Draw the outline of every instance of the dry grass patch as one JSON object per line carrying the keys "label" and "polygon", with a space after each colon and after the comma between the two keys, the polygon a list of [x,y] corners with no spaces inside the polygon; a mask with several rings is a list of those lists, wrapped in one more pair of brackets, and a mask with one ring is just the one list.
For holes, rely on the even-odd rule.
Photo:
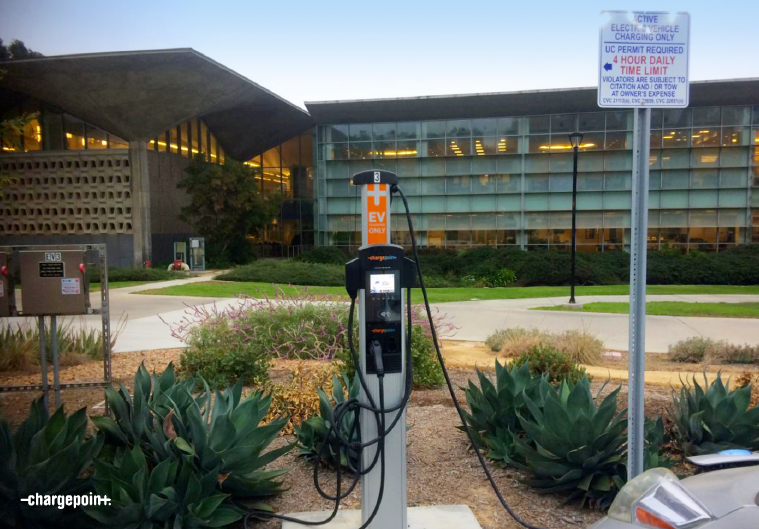
{"label": "dry grass patch", "polygon": [[605,343],[585,329],[567,331],[555,333],[534,328],[530,329],[519,327],[499,330],[487,338],[486,343],[490,349],[508,357],[517,357],[536,347],[548,346],[568,355],[573,362],[589,365],[596,365],[601,362]]}

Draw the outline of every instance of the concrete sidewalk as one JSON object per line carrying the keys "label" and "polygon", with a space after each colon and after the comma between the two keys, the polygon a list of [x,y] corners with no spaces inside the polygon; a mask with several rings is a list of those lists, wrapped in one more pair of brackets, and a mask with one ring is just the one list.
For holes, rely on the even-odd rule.
{"label": "concrete sidewalk", "polygon": [[[539,306],[561,305],[567,301],[566,297],[545,298],[470,301],[434,304],[441,314],[445,314],[458,329],[452,337],[459,340],[482,341],[495,330],[517,326],[557,331],[585,329],[603,339],[609,349],[628,350],[628,315],[622,314],[584,313],[529,310]],[[120,353],[144,350],[183,347],[183,343],[171,335],[170,325],[177,325],[196,306],[221,310],[237,302],[234,298],[187,297],[154,295],[134,295],[138,291],[211,280],[214,274],[110,290],[111,327],[115,331],[121,318],[128,318],[113,350]],[[696,336],[701,336],[738,343],[759,343],[759,321],[752,319],[648,316],[646,320],[646,351],[651,352],[666,352],[669,346],[680,340]],[[648,295],[647,301],[727,302],[731,303],[759,301],[759,295]],[[578,303],[628,301],[628,295],[615,296],[577,296]],[[81,318],[87,328],[101,328],[101,319],[98,314]],[[93,292],[91,298],[94,309],[100,307],[100,296]],[[23,321],[22,317],[1,321],[0,325]],[[74,318],[76,325],[80,319]]]}
{"label": "concrete sidewalk", "polygon": [[[447,314],[459,328],[454,337],[460,340],[482,341],[495,330],[517,326],[557,331],[584,329],[596,335],[605,342],[607,347],[614,350],[628,350],[629,332],[628,314],[544,311],[529,310],[534,307],[561,305],[567,302],[567,297],[549,298],[473,301],[435,304],[441,314]],[[753,319],[658,316],[646,316],[646,352],[666,352],[669,346],[680,340],[696,336],[702,336],[718,340],[727,340],[734,343],[759,343],[759,322]],[[759,295],[648,295],[646,301],[721,302],[728,303],[759,302]],[[624,296],[580,296],[576,298],[578,303],[587,303],[600,301],[613,302],[627,302],[630,298]]]}

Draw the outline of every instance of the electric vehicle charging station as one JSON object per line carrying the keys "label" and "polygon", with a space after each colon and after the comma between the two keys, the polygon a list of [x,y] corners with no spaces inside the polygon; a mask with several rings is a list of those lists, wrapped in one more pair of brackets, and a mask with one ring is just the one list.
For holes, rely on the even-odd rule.
{"label": "electric vehicle charging station", "polygon": [[[398,176],[388,171],[364,171],[353,176],[353,185],[361,186],[362,242],[358,257],[346,264],[346,287],[352,298],[358,290],[359,310],[359,365],[371,398],[361,389],[360,402],[365,405],[381,402],[380,408],[390,409],[403,402],[409,381],[406,377],[406,329],[409,324],[404,313],[405,294],[403,290],[414,285],[414,263],[406,259],[404,249],[400,246],[391,244],[390,214],[391,186],[398,183]],[[384,437],[382,448],[377,443],[362,450],[362,468],[369,468],[374,460],[378,449],[384,449],[384,469],[377,465],[361,480],[362,510],[362,524],[366,524],[380,501],[379,508],[369,528],[407,528],[406,445],[406,407],[405,402],[400,410],[385,414],[382,423],[395,425]],[[374,414],[363,408],[360,417],[362,444],[380,436]],[[392,487],[383,487],[383,481],[392,483]],[[384,387],[380,388],[380,378],[384,378]]]}

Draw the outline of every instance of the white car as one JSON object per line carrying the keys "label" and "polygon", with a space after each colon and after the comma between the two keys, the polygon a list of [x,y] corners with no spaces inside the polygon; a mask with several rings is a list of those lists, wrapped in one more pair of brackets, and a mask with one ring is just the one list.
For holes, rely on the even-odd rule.
{"label": "white car", "polygon": [[590,528],[593,529],[632,529],[645,528],[668,529],[759,529],[759,466],[746,466],[702,473],[679,480],[670,470],[662,468],[651,469],[634,478],[622,488],[609,509],[608,515]]}

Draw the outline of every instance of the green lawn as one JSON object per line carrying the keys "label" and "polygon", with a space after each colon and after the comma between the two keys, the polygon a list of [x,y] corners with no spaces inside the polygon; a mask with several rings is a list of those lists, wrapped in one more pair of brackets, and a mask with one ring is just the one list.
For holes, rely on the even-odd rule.
{"label": "green lawn", "polygon": [[[521,287],[499,288],[460,288],[428,288],[429,302],[436,303],[476,300],[482,300],[553,297],[569,295],[569,287]],[[270,296],[274,294],[274,285],[264,283],[229,282],[209,281],[142,291],[138,294],[210,297],[233,297],[239,294],[244,294],[254,297]],[[647,290],[649,294],[759,294],[759,286],[741,286],[661,285],[650,285]],[[629,285],[610,285],[608,286],[581,286],[576,288],[576,295],[624,295],[628,293]],[[281,286],[288,294],[304,288],[313,293],[321,293],[347,297],[343,287],[301,287]],[[416,288],[412,294],[414,304],[422,301],[421,292]]]}
{"label": "green lawn", "polygon": [[[657,302],[647,302],[646,313],[650,315],[680,316],[713,317],[748,318],[759,318],[759,303],[700,303],[659,301]],[[627,314],[629,310],[629,303],[623,302],[595,302],[585,304],[581,310],[566,308],[559,306],[538,307],[532,310],[572,311],[579,312],[614,313]]]}

